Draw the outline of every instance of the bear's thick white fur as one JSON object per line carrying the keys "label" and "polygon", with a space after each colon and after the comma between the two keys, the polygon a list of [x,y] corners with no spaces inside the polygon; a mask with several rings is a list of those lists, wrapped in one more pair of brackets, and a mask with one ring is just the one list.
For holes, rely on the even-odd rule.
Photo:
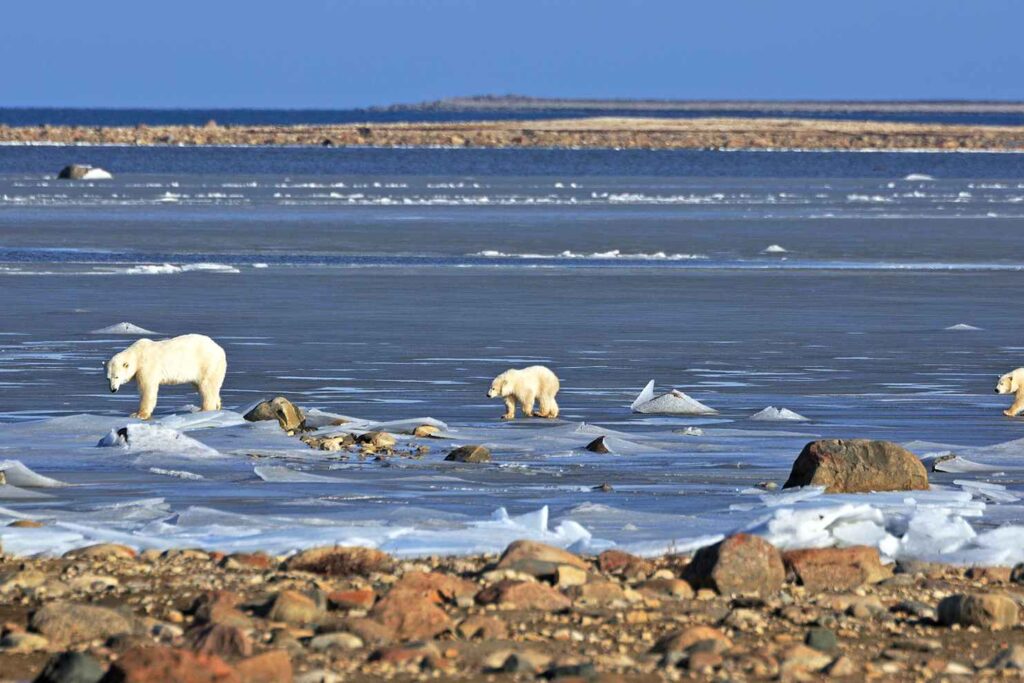
{"label": "bear's thick white fur", "polygon": [[226,374],[227,364],[225,350],[208,337],[196,334],[189,334],[154,342],[144,337],[111,358],[106,365],[110,391],[115,392],[124,384],[136,379],[139,395],[139,408],[132,416],[147,420],[156,407],[159,385],[193,384],[199,392],[204,411],[221,409],[220,391]]}
{"label": "bear's thick white fur", "polygon": [[1015,393],[1015,398],[1009,409],[1003,411],[1004,415],[1011,417],[1015,416],[1024,410],[1024,368],[1018,368],[1001,376],[997,383],[995,391],[1000,394],[1004,394]]}
{"label": "bear's thick white fur", "polygon": [[[532,366],[521,369],[510,369],[497,376],[493,381],[487,395],[491,398],[502,396],[507,410],[502,419],[510,420],[515,418],[515,406],[518,401],[525,416],[535,415],[539,417],[558,418],[559,410],[555,397],[560,388],[559,378],[545,366]],[[539,401],[539,411],[534,414],[533,409],[535,401]]]}

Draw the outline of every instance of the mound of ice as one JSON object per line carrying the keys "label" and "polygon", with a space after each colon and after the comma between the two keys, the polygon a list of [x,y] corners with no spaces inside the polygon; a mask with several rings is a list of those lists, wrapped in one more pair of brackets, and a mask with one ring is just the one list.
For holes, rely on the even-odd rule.
{"label": "mound of ice", "polygon": [[133,452],[158,452],[191,457],[217,457],[221,455],[218,451],[172,428],[153,424],[137,424],[133,423],[117,429],[113,429],[98,442],[98,447],[121,447]]}
{"label": "mound of ice", "polygon": [[654,380],[651,380],[639,394],[630,407],[633,412],[645,414],[705,415],[712,414],[717,414],[717,411],[703,404],[682,392],[675,389],[659,396],[654,396]]}
{"label": "mound of ice", "polygon": [[780,245],[776,244],[772,244],[762,250],[761,254],[773,254],[788,253],[788,250]]}
{"label": "mound of ice", "polygon": [[983,329],[969,324],[963,323],[959,323],[948,327],[944,330],[951,331],[979,331]]}
{"label": "mound of ice", "polygon": [[98,329],[92,331],[91,334],[105,334],[128,335],[150,335],[156,333],[126,321],[106,327]]}
{"label": "mound of ice", "polygon": [[753,415],[748,419],[758,421],[809,421],[807,418],[791,410],[784,408],[777,408],[773,406],[769,406]]}
{"label": "mound of ice", "polygon": [[911,173],[904,177],[904,181],[929,181],[934,180],[934,177],[926,174]]}
{"label": "mound of ice", "polygon": [[38,474],[26,466],[20,460],[2,460],[0,464],[0,472],[7,484],[20,487],[39,488],[53,488],[67,486],[64,482]]}

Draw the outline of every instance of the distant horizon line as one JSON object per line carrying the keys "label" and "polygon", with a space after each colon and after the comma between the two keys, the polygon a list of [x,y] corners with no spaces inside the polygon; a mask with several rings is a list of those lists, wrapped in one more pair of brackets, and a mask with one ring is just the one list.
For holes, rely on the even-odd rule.
{"label": "distant horizon line", "polygon": [[384,105],[344,106],[254,106],[198,105],[176,106],[140,105],[113,106],[22,104],[10,105],[0,104],[0,110],[173,111],[266,111],[289,112],[386,111],[437,109],[465,110],[470,109],[517,109],[570,108],[593,109],[633,108],[639,110],[687,110],[783,108],[813,111],[847,109],[911,111],[919,108],[932,110],[949,107],[962,111],[1024,111],[1024,100],[931,98],[898,99],[703,99],[615,98],[569,98],[514,95],[472,95]]}

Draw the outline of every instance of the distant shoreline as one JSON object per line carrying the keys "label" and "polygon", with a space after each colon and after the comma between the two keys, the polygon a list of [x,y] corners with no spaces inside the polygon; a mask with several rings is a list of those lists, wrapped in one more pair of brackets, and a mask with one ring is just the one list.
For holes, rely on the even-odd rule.
{"label": "distant shoreline", "polygon": [[595,117],[577,119],[407,123],[379,123],[324,125],[219,125],[213,121],[203,126],[184,125],[115,127],[111,126],[0,126],[0,143],[166,146],[234,145],[270,146],[285,145],[328,146],[520,148],[657,149],[733,149],[1011,151],[1024,150],[1024,126],[975,125],[844,120],[753,118],[686,118]]}

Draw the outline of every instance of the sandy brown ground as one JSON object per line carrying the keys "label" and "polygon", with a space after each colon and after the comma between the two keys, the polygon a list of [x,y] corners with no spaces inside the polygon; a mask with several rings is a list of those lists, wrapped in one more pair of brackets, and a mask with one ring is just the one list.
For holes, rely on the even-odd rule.
{"label": "sandy brown ground", "polygon": [[714,118],[678,119],[604,117],[598,118],[536,121],[486,121],[463,123],[410,123],[297,126],[221,126],[212,121],[204,126],[75,127],[58,126],[12,127],[0,126],[0,143],[114,144],[127,145],[324,145],[347,146],[445,146],[494,148],[527,147],[656,149],[869,149],[1024,150],[1024,126],[986,126],[793,119]]}
{"label": "sandy brown ground", "polygon": [[[33,680],[54,652],[87,652],[106,673],[105,681],[256,681],[417,680],[817,680],[971,680],[1019,677],[1024,661],[1024,632],[1018,620],[1024,585],[1013,582],[1009,569],[974,569],[913,563],[886,569],[869,583],[832,592],[797,585],[791,572],[782,589],[763,596],[726,596],[705,588],[695,592],[683,580],[690,559],[675,555],[646,560],[615,553],[585,559],[538,545],[511,557],[485,556],[398,561],[375,551],[330,549],[288,561],[259,554],[227,556],[199,551],[149,551],[138,555],[123,546],[102,545],[58,559],[4,558],[0,565],[0,616],[5,636],[0,642],[0,681]],[[938,624],[935,609],[941,598],[960,593],[1003,596],[1015,601],[1001,628]],[[825,574],[848,581],[849,573],[838,565]],[[108,608],[82,616],[82,604]]]}

